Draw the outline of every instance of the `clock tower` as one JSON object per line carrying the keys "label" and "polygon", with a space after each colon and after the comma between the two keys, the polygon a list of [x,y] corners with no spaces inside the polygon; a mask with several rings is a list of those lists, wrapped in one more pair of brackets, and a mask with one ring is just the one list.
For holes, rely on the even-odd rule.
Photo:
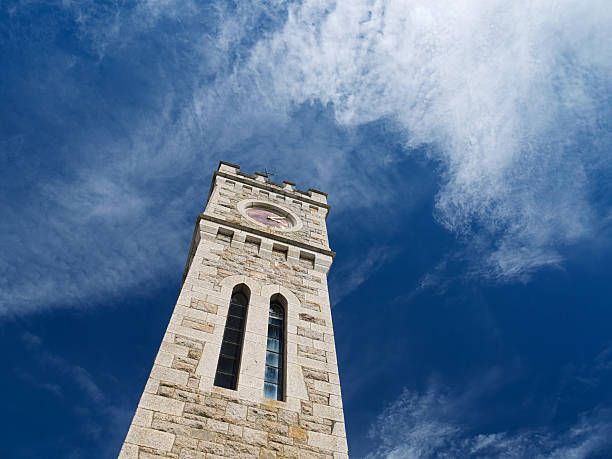
{"label": "clock tower", "polygon": [[177,302],[119,456],[123,459],[166,458],[190,459],[251,458],[284,458],[347,459],[348,452],[327,282],[327,275],[335,254],[329,247],[325,220],[329,210],[325,193],[312,189],[300,192],[292,182],[273,183],[265,173],[245,174],[235,165],[222,161],[214,175],[205,211],[198,216]]}

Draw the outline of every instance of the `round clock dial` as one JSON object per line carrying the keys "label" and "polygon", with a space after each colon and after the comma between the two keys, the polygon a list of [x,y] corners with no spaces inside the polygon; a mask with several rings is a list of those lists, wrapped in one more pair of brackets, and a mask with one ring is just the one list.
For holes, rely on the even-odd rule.
{"label": "round clock dial", "polygon": [[275,228],[286,229],[290,228],[290,223],[287,217],[280,214],[274,211],[269,209],[259,208],[254,207],[246,210],[246,214],[251,218],[262,224]]}

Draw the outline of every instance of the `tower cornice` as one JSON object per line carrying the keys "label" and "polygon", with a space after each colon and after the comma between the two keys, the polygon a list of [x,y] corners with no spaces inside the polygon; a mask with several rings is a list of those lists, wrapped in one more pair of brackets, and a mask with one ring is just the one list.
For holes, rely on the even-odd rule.
{"label": "tower cornice", "polygon": [[296,240],[284,237],[280,235],[260,230],[255,228],[231,221],[200,213],[197,220],[196,227],[201,220],[206,220],[220,225],[229,227],[259,236],[277,241],[289,245],[296,246],[300,248],[330,256],[334,259],[336,252],[312,245]]}

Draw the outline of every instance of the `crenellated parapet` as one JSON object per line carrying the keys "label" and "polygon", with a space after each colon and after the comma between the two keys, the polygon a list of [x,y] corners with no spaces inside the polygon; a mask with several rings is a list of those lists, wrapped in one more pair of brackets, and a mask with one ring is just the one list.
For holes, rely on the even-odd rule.
{"label": "crenellated parapet", "polygon": [[280,183],[273,182],[269,178],[269,174],[255,171],[253,174],[248,174],[240,170],[240,166],[223,161],[220,161],[218,169],[215,173],[215,177],[219,176],[228,178],[227,175],[232,175],[235,179],[247,184],[261,188],[265,190],[282,194],[289,194],[297,199],[329,209],[327,202],[327,194],[321,191],[311,188],[306,191],[298,190],[295,183],[285,180]]}

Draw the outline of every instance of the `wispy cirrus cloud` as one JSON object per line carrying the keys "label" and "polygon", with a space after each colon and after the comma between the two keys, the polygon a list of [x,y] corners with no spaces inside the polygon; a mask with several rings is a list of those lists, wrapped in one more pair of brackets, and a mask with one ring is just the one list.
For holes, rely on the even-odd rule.
{"label": "wispy cirrus cloud", "polygon": [[[394,173],[395,165],[416,149],[427,154],[441,181],[434,211],[439,222],[458,236],[467,249],[472,274],[501,280],[523,278],[538,267],[562,264],[562,248],[598,232],[597,220],[609,211],[609,188],[599,186],[610,176],[610,91],[612,80],[610,48],[599,45],[610,41],[610,11],[605,2],[466,2],[372,1],[349,2],[215,2],[204,5],[195,2],[143,1],[130,4],[87,2],[54,2],[43,12],[30,2],[14,2],[1,7],[11,18],[3,43],[12,71],[3,83],[12,89],[7,105],[16,114],[1,132],[2,163],[5,170],[2,234],[0,314],[23,314],[59,305],[84,306],[110,300],[125,291],[144,291],[161,277],[181,269],[194,214],[203,207],[208,172],[223,158],[254,167],[273,165],[280,176],[330,191],[336,212],[356,208],[382,208],[418,197],[418,185]],[[388,136],[398,140],[399,146],[383,143]]]}
{"label": "wispy cirrus cloud", "polygon": [[385,264],[398,256],[401,251],[398,247],[388,246],[375,246],[370,248],[363,254],[348,261],[332,272],[330,283],[333,284],[333,299],[334,305],[338,303],[346,296],[353,292]]}
{"label": "wispy cirrus cloud", "polygon": [[[125,431],[133,414],[132,409],[122,404],[115,398],[111,397],[106,393],[93,375],[85,368],[68,360],[62,356],[45,348],[45,344],[40,337],[29,332],[24,332],[21,339],[26,348],[33,357],[33,364],[27,368],[16,368],[17,377],[33,388],[50,392],[56,396],[62,404],[66,404],[67,410],[79,418],[80,430],[75,435],[85,436],[89,441],[99,445],[99,454],[105,457],[117,454],[116,449],[125,435]],[[82,457],[84,453],[78,449],[71,452],[74,457]],[[37,371],[37,375],[32,375],[33,371]],[[42,379],[39,374],[45,375]]]}
{"label": "wispy cirrus cloud", "polygon": [[440,223],[466,240],[473,255],[475,273],[500,279],[520,277],[540,267],[561,263],[561,248],[591,234],[602,211],[594,198],[602,174],[609,176],[610,112],[608,101],[612,90],[612,54],[600,44],[610,40],[612,18],[605,2],[488,2],[477,0],[461,2],[386,1],[332,2],[306,1],[290,10],[285,28],[255,48],[246,70],[274,81],[274,93],[285,103],[314,100],[333,104],[338,121],[348,127],[383,117],[394,117],[405,134],[406,146],[436,145],[430,157],[440,162],[442,186],[436,200],[436,215]]}
{"label": "wispy cirrus cloud", "polygon": [[[50,368],[53,372],[57,372],[67,377],[73,383],[95,404],[102,404],[107,401],[105,395],[92,376],[86,369],[80,366],[72,364],[61,357],[44,349],[43,342],[41,338],[31,333],[27,332],[22,335],[22,340],[29,349],[37,353],[37,363],[44,367]],[[42,381],[40,384],[42,388],[50,390],[56,393],[63,398],[63,393],[59,384],[49,381]]]}
{"label": "wispy cirrus cloud", "polygon": [[466,396],[454,397],[434,384],[423,393],[405,390],[398,398],[381,413],[371,427],[370,436],[376,445],[366,457],[370,459],[383,458],[451,458],[460,457],[537,458],[568,458],[579,459],[608,450],[612,445],[609,435],[612,424],[612,413],[609,409],[597,408],[583,414],[575,424],[562,431],[553,431],[546,428],[509,432],[477,433],[461,421],[468,408]]}
{"label": "wispy cirrus cloud", "polygon": [[[548,405],[542,412],[542,419],[520,420],[521,427],[514,430],[500,431],[493,428],[505,415],[504,424],[511,424],[515,408],[519,413],[530,403],[531,395],[525,392],[523,402],[501,409],[490,406],[489,394],[502,392],[528,371],[518,358],[512,365],[504,367],[495,366],[482,371],[478,379],[468,381],[462,389],[443,384],[434,377],[430,378],[425,390],[412,390],[406,389],[380,413],[370,427],[369,436],[373,443],[366,458],[434,458],[475,457],[559,459],[564,458],[580,459],[603,456],[612,449],[612,440],[609,433],[612,428],[612,409],[606,401],[593,402],[588,396],[584,400],[588,403],[576,415],[562,421],[563,415],[559,405],[568,398],[577,403],[576,393],[585,394],[592,390],[601,395],[602,387],[607,387],[610,376],[612,347],[609,343],[590,361],[566,365],[556,387],[547,387],[548,403],[540,396],[537,401]],[[492,407],[493,417],[488,411]]]}

